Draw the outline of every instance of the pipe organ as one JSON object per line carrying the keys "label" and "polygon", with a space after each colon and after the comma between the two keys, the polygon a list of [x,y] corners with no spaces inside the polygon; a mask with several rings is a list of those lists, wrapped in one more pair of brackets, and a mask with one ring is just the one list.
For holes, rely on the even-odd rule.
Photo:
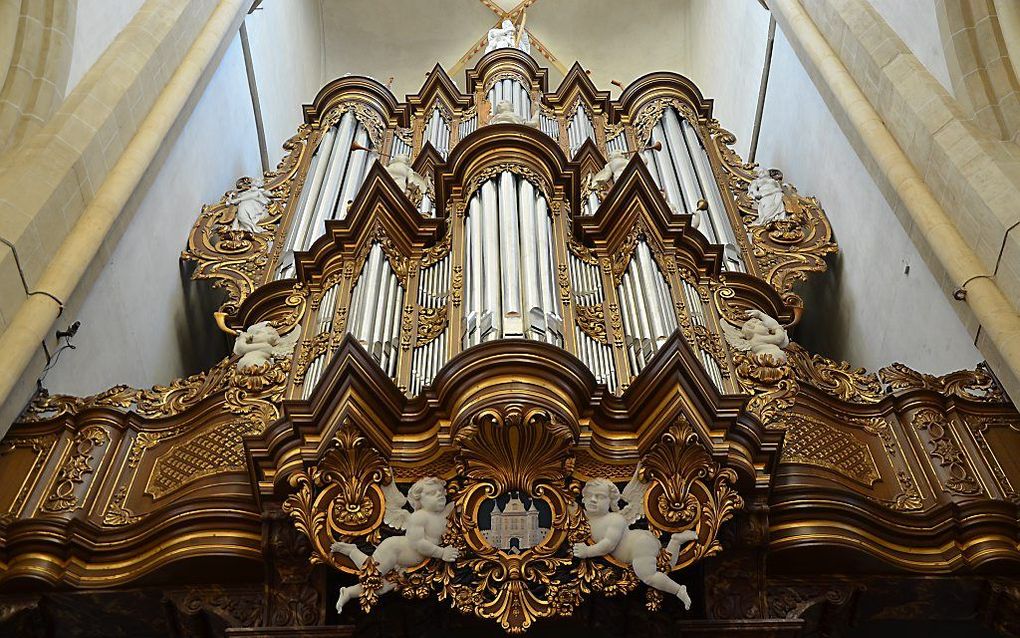
{"label": "pipe organ", "polygon": [[[525,52],[504,46],[483,55],[459,89],[438,66],[403,103],[372,78],[345,75],[320,90],[277,168],[260,181],[244,177],[218,203],[203,207],[184,252],[198,279],[210,279],[227,293],[214,324],[234,337],[234,353],[204,372],[147,389],[116,386],[89,398],[38,394],[0,447],[0,635],[19,635],[37,625],[50,635],[74,634],[36,621],[55,594],[60,617],[112,626],[142,605],[161,622],[131,635],[208,634],[230,624],[232,637],[402,635],[403,612],[364,619],[393,588],[439,618],[439,632],[459,631],[459,614],[518,635],[550,618],[581,620],[626,618],[634,634],[800,636],[810,608],[817,625],[847,607],[929,613],[933,590],[946,601],[988,599],[979,615],[1015,627],[1020,594],[1005,576],[1018,565],[1020,415],[986,368],[934,376],[895,363],[876,374],[809,352],[789,339],[805,308],[792,285],[824,267],[836,244],[821,206],[788,185],[757,183],[783,190],[783,215],[759,221],[751,181],[766,178],[731,151],[732,138],[712,117],[712,105],[687,78],[666,71],[638,78],[614,100],[576,64],[552,92],[545,71]],[[527,522],[526,544],[500,533],[493,519]],[[492,106],[506,100],[524,125],[507,116],[491,127]],[[513,24],[491,31],[492,42],[512,40]],[[902,593],[916,586],[922,606]]]}
{"label": "pipe organ", "polygon": [[[665,271],[662,241],[651,247],[643,229],[640,241],[614,245],[624,266],[607,272],[592,255],[618,241],[601,247],[579,236],[581,226],[606,224],[599,213],[623,186],[608,176],[594,182],[611,155],[626,157],[678,221],[687,218],[684,235],[717,247],[723,271],[764,274],[748,252],[754,243],[780,248],[745,224],[747,205],[722,176],[747,171],[729,163],[717,140],[727,133],[713,128],[703,100],[685,86],[645,94],[631,88],[613,103],[575,66],[556,93],[548,92],[543,71],[525,54],[501,52],[468,72],[469,93],[460,93],[437,67],[421,92],[399,106],[385,90],[366,80],[340,82],[325,92],[296,166],[300,190],[278,225],[275,278],[283,281],[296,275],[295,259],[332,224],[346,221],[348,209],[373,166],[384,168],[389,158],[404,155],[426,176],[427,188],[408,194],[418,214],[445,225],[449,250],[431,263],[395,272],[392,263],[421,261],[419,252],[385,256],[379,244],[362,251],[364,262],[355,261],[354,285],[322,301],[349,311],[344,327],[398,385],[412,396],[425,390],[445,363],[462,351],[493,340],[520,338],[554,344],[582,360],[598,381],[619,394],[648,366],[670,335],[679,330],[698,355],[719,390],[734,388],[723,344],[709,345],[707,334],[719,332],[719,303],[692,296],[680,278]],[[444,166],[456,162],[461,149],[476,147],[496,104],[506,101],[531,130],[580,170],[571,186],[580,192],[572,223],[555,211],[572,212],[568,195],[550,175],[509,155],[469,167],[470,192],[459,194],[442,186]],[[306,397],[335,352],[339,338],[320,348],[295,392]],[[314,342],[325,325],[336,331],[342,328],[322,319],[302,337]],[[796,303],[788,281],[783,293]],[[438,158],[423,153],[431,145]],[[579,258],[578,246],[591,258]],[[410,327],[418,335],[399,334]]]}

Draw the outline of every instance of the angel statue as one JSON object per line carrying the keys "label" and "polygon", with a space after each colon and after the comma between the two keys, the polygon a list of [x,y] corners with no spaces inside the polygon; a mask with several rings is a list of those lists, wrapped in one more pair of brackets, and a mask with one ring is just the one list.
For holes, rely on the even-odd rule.
{"label": "angel statue", "polygon": [[782,173],[775,169],[769,170],[759,167],[755,173],[755,179],[750,182],[747,193],[755,202],[755,207],[757,211],[757,218],[753,224],[757,225],[765,225],[774,220],[780,220],[785,218],[786,214],[784,203],[784,191],[781,183]]}
{"label": "angel statue", "polygon": [[609,155],[607,163],[599,172],[594,174],[592,178],[593,185],[600,190],[612,180],[616,182],[629,162],[626,151],[614,150]]}
{"label": "angel statue", "polygon": [[416,187],[423,195],[427,190],[427,184],[424,177],[413,170],[410,165],[410,157],[404,154],[399,154],[392,157],[386,167],[386,171],[390,175],[406,195],[411,187]]}
{"label": "angel statue", "polygon": [[777,320],[757,309],[751,309],[747,311],[748,318],[739,329],[725,321],[721,323],[727,343],[736,350],[753,354],[768,354],[781,363],[787,361],[786,353],[782,350],[790,343],[786,330],[779,324]]}
{"label": "angel statue", "polygon": [[265,365],[275,356],[287,356],[293,352],[300,334],[300,330],[294,330],[283,338],[274,327],[270,325],[269,321],[262,321],[253,325],[238,334],[234,347],[233,352],[241,357],[237,364],[237,369],[242,370]]}
{"label": "angel statue", "polygon": [[237,205],[235,216],[231,226],[231,230],[242,230],[256,234],[264,231],[258,224],[266,215],[271,202],[269,189],[265,189],[263,179],[252,179],[248,188],[240,191],[226,200],[228,204]]}
{"label": "angel statue", "polygon": [[[384,577],[392,571],[402,572],[428,558],[438,558],[446,562],[457,560],[459,554],[456,548],[439,544],[446,529],[449,515],[453,508],[453,502],[447,504],[445,482],[434,476],[421,479],[412,484],[406,499],[392,481],[384,490],[386,507],[384,521],[389,527],[406,531],[403,536],[391,536],[383,540],[376,548],[371,557],[375,562],[379,573],[383,578],[379,596],[393,589],[394,583]],[[335,542],[331,547],[332,552],[344,555],[351,559],[359,569],[363,568],[369,557],[353,543]],[[362,592],[362,584],[341,588],[336,608],[339,614],[347,602],[360,596]],[[403,509],[404,503],[410,503],[413,513]]]}
{"label": "angel statue", "polygon": [[520,28],[521,32],[519,42],[516,42],[518,29],[510,19],[504,19],[499,27],[494,27],[487,32],[487,43],[484,54],[498,48],[516,48],[530,54],[531,50],[530,39],[526,31],[523,30],[523,23]]}
{"label": "angel statue", "polygon": [[[579,558],[588,558],[609,555],[620,562],[630,565],[639,579],[648,586],[678,597],[686,609],[690,609],[691,601],[685,586],[674,581],[664,572],[657,571],[657,560],[662,547],[657,536],[645,529],[630,529],[630,525],[646,515],[643,509],[644,495],[649,483],[639,480],[636,471],[634,476],[625,488],[622,494],[615,484],[606,479],[599,478],[588,481],[582,489],[582,501],[594,544],[575,543],[573,547],[573,555]],[[666,548],[670,556],[670,568],[675,566],[681,547],[689,542],[696,541],[698,536],[692,529],[672,534]],[[621,510],[619,505],[620,500],[627,502]]]}
{"label": "angel statue", "polygon": [[521,124],[535,128],[539,128],[539,113],[537,110],[530,120],[526,121],[515,112],[512,102],[506,100],[502,100],[495,105],[493,114],[489,121],[489,124],[502,124],[506,123],[515,124]]}

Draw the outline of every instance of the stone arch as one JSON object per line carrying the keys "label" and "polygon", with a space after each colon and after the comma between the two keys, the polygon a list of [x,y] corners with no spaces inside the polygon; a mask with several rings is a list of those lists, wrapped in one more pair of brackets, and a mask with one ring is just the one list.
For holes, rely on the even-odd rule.
{"label": "stone arch", "polygon": [[956,97],[977,126],[997,140],[1020,140],[1020,87],[1014,67],[1011,62],[994,0],[937,0],[936,11],[950,75]]}

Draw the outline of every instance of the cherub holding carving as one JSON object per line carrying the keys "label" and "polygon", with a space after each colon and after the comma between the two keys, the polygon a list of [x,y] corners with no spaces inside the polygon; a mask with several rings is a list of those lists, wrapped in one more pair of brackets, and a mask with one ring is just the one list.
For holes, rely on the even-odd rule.
{"label": "cherub holding carving", "polygon": [[294,330],[286,336],[281,336],[277,330],[267,321],[256,323],[238,334],[234,347],[233,352],[241,357],[237,364],[237,370],[243,370],[263,366],[269,362],[274,356],[283,357],[292,353],[299,337],[300,330]]}
{"label": "cherub holding carving", "polygon": [[[582,489],[582,501],[594,544],[575,543],[573,547],[574,557],[587,558],[610,555],[618,561],[630,565],[639,579],[648,586],[677,597],[689,610],[691,602],[685,586],[674,581],[664,572],[657,571],[657,559],[662,548],[659,538],[649,531],[642,529],[630,529],[630,525],[643,517],[644,493],[650,484],[639,480],[637,471],[622,493],[610,480],[599,478],[588,481]],[[665,547],[670,557],[670,568],[675,566],[681,548],[688,542],[696,541],[698,536],[692,529],[673,534]],[[619,504],[621,500],[627,503],[622,509]]]}
{"label": "cherub holding carving", "polygon": [[525,121],[522,117],[517,114],[511,102],[507,100],[502,100],[495,105],[489,124],[519,124],[528,126],[535,128],[539,128],[539,113],[537,110],[530,120]]}
{"label": "cherub holding carving", "polygon": [[736,350],[753,354],[766,354],[771,356],[779,362],[785,362],[787,358],[783,350],[790,342],[786,330],[779,324],[777,320],[757,309],[751,309],[746,312],[749,318],[738,328],[724,321],[721,323],[727,343]]}
{"label": "cherub holding carving", "polygon": [[271,202],[270,191],[264,187],[263,179],[252,179],[247,187],[242,190],[241,186],[247,178],[238,181],[238,192],[225,200],[229,204],[237,205],[234,219],[231,225],[231,230],[241,230],[256,234],[265,231],[258,225],[266,215]]}
{"label": "cherub holding carving", "polygon": [[401,190],[410,197],[412,189],[417,189],[422,196],[427,190],[427,184],[425,178],[411,168],[409,155],[399,154],[392,157],[386,167],[386,171],[393,179]]}
{"label": "cherub holding carving", "polygon": [[618,180],[629,161],[626,151],[614,150],[610,154],[606,165],[598,172],[591,177],[593,187],[600,192],[608,186],[609,182]]}
{"label": "cherub holding carving", "polygon": [[[406,499],[392,482],[384,490],[386,506],[384,521],[389,527],[405,531],[404,535],[388,537],[379,544],[371,556],[383,580],[378,592],[380,596],[396,586],[386,576],[394,571],[401,572],[416,565],[427,558],[438,558],[446,562],[452,562],[458,558],[458,549],[440,544],[448,523],[448,517],[454,506],[453,502],[447,503],[445,482],[437,477],[426,477],[413,484]],[[369,557],[353,543],[337,542],[330,547],[332,552],[341,554],[350,558],[358,569],[362,569]],[[336,607],[340,613],[347,602],[360,596],[363,589],[361,584],[342,588]],[[403,509],[404,503],[410,503],[413,513]]]}

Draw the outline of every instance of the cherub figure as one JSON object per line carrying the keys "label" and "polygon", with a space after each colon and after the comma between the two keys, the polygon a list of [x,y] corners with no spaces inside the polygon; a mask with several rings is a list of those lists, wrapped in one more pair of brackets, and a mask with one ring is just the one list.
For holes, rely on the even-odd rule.
{"label": "cherub figure", "polygon": [[606,186],[611,180],[615,182],[619,178],[629,161],[626,151],[614,150],[609,155],[607,163],[603,169],[593,175],[592,180],[596,189],[600,190]]}
{"label": "cherub figure", "polygon": [[[573,545],[573,555],[579,558],[588,558],[609,555],[620,562],[630,565],[639,579],[648,586],[678,597],[686,609],[690,608],[691,601],[685,586],[675,582],[664,572],[657,571],[657,561],[661,546],[659,539],[648,530],[628,528],[631,524],[643,516],[643,495],[649,484],[639,481],[636,473],[621,495],[620,490],[609,480],[598,478],[587,482],[582,490],[582,502],[591,530],[593,545],[578,543]],[[689,542],[696,541],[698,536],[692,529],[672,534],[666,548],[670,555],[670,567],[675,566],[681,547]],[[622,500],[628,503],[622,510],[618,504]]]}
{"label": "cherub figure", "polygon": [[281,337],[277,330],[267,320],[253,325],[238,334],[233,350],[234,354],[240,355],[241,359],[237,363],[237,369],[242,370],[265,365],[275,356],[285,356],[292,353],[299,337],[300,330],[294,330],[285,337]]}
{"label": "cherub figure", "polygon": [[[404,535],[388,537],[379,544],[371,556],[384,580],[378,595],[386,593],[394,588],[394,583],[384,577],[393,571],[402,572],[429,557],[449,562],[456,560],[459,554],[457,548],[439,545],[448,523],[448,518],[454,504],[446,501],[445,482],[437,477],[426,477],[413,484],[405,499],[393,482],[385,488],[386,509],[383,521],[392,528],[406,531]],[[360,570],[369,557],[353,543],[336,542],[331,547],[331,551],[348,556]],[[342,588],[336,607],[340,613],[347,602],[360,596],[362,592],[362,584]],[[408,501],[413,509],[413,513],[402,508]]]}
{"label": "cherub figure", "polygon": [[237,194],[227,199],[227,203],[238,206],[231,226],[231,230],[242,230],[256,234],[264,231],[258,224],[266,215],[271,202],[269,189],[264,188],[264,180],[255,178],[245,190],[238,190]]}
{"label": "cherub figure", "polygon": [[530,120],[526,121],[515,112],[513,105],[509,100],[502,100],[495,105],[493,114],[489,121],[489,124],[498,124],[505,123],[526,125],[535,128],[539,128],[539,114],[537,110]]}
{"label": "cherub figure", "polygon": [[786,214],[784,203],[784,192],[781,181],[782,173],[775,169],[769,170],[759,167],[755,173],[755,179],[750,182],[748,189],[748,195],[754,200],[757,213],[757,218],[753,224],[758,225],[765,225],[774,220],[780,220],[785,218]]}
{"label": "cherub figure", "polygon": [[757,309],[752,309],[747,311],[748,318],[740,328],[731,325],[726,322],[721,322],[725,338],[731,347],[737,350],[754,354],[768,354],[780,362],[785,362],[787,358],[783,348],[789,345],[789,340],[786,330],[779,324],[777,320]]}
{"label": "cherub figure", "polygon": [[386,167],[386,170],[405,194],[409,194],[409,190],[413,187],[418,189],[423,194],[427,191],[427,184],[425,178],[413,170],[410,165],[410,157],[404,154],[399,154],[392,157]]}

